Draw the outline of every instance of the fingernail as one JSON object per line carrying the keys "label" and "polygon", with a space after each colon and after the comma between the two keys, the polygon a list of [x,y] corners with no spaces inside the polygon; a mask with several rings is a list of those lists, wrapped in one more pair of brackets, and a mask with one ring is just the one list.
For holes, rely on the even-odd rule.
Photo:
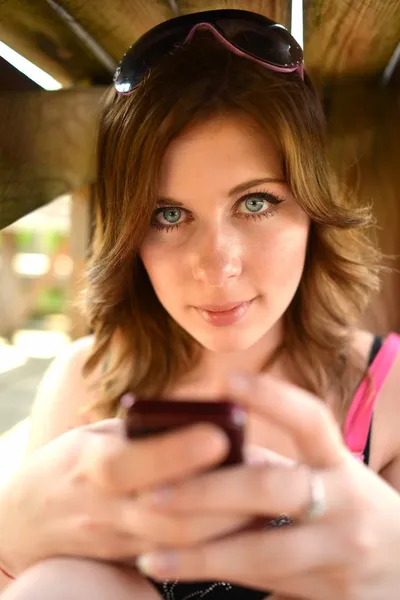
{"label": "fingernail", "polygon": [[253,445],[249,445],[246,450],[246,457],[248,464],[253,465],[264,464],[268,462],[264,449]]}
{"label": "fingernail", "polygon": [[137,557],[136,562],[137,567],[146,575],[164,577],[173,575],[178,563],[176,553],[172,551],[167,551],[167,552],[148,554],[141,555]]}
{"label": "fingernail", "polygon": [[232,393],[243,393],[247,391],[250,387],[250,381],[251,381],[250,377],[247,373],[239,372],[234,372],[229,375],[228,384],[229,388]]}
{"label": "fingernail", "polygon": [[128,393],[123,394],[123,395],[120,399],[120,405],[125,408],[128,409],[133,405],[135,401],[135,397],[133,394],[128,392]]}

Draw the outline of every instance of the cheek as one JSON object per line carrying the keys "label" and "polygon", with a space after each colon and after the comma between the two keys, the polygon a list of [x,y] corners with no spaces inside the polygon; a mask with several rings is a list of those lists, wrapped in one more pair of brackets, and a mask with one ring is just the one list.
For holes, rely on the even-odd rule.
{"label": "cheek", "polygon": [[[278,215],[262,225],[258,222],[255,226],[246,228],[241,236],[243,269],[242,279],[255,286],[265,284],[269,290],[273,287],[276,292],[288,290],[297,285],[301,277],[304,264],[309,228],[309,221],[305,214],[295,208],[283,215]],[[181,239],[173,241],[169,238],[165,238],[149,236],[142,246],[140,255],[156,293],[166,299],[175,295],[174,289],[183,289],[183,285],[190,277],[185,259],[188,253],[188,244],[184,244]]]}
{"label": "cheek", "polygon": [[164,244],[151,240],[143,244],[140,253],[141,258],[156,293],[160,290],[169,289],[171,291],[172,287],[170,284],[173,280],[178,278],[177,267],[179,260],[177,260],[176,253],[168,244]]}
{"label": "cheek", "polygon": [[256,272],[258,280],[264,280],[269,284],[275,285],[281,289],[297,285],[302,273],[306,253],[309,227],[307,221],[298,224],[288,223],[282,223],[266,232],[265,231],[253,236],[248,246],[249,250],[247,262],[251,271]]}

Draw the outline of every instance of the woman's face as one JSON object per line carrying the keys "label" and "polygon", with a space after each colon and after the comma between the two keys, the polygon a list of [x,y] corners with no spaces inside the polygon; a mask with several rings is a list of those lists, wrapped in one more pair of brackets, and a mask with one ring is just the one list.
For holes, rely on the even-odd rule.
{"label": "woman's face", "polygon": [[217,117],[187,129],[169,146],[162,163],[158,204],[148,233],[141,248],[141,257],[158,298],[173,319],[204,347],[214,351],[237,351],[246,349],[262,339],[282,317],[294,296],[303,271],[309,227],[309,218],[299,206],[284,180],[278,153],[265,135],[260,135],[245,117]]}

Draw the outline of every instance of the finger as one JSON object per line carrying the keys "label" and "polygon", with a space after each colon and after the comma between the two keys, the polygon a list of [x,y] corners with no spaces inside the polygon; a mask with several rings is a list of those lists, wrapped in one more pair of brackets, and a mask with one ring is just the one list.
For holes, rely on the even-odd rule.
{"label": "finger", "polygon": [[281,466],[292,467],[296,465],[296,461],[295,461],[266,448],[259,446],[250,444],[245,446],[244,451],[245,462],[249,464],[267,464]]}
{"label": "finger", "polygon": [[120,436],[104,435],[96,431],[91,436],[83,451],[79,469],[103,487],[124,493],[131,493],[164,483],[173,482],[189,474],[197,473],[221,462],[228,452],[229,440],[223,431],[212,424],[202,423],[183,429],[138,440],[127,440]]}
{"label": "finger", "polygon": [[75,537],[74,542],[66,545],[65,555],[73,555],[93,558],[101,560],[112,560],[128,562],[131,561],[142,552],[150,552],[156,550],[157,546],[148,539],[115,531],[115,528],[108,528],[108,530],[98,527],[84,525]]}
{"label": "finger", "polygon": [[[304,465],[293,467],[266,464],[258,465],[232,467],[205,474],[180,482],[175,485],[152,490],[139,496],[137,500],[139,504],[167,512],[194,513],[203,511],[237,514],[263,515],[271,519],[283,514],[289,515],[291,519],[302,518],[310,500],[310,479],[309,468]],[[327,519],[343,507],[343,500],[348,495],[345,488],[347,481],[347,477],[338,478],[336,470],[318,472],[322,480],[327,501],[327,507],[323,518]]]}
{"label": "finger", "polygon": [[311,466],[318,467],[328,467],[335,466],[341,463],[345,454],[345,450],[339,429],[331,413],[324,403],[311,394],[297,387],[267,375],[257,376],[251,376],[247,374],[240,374],[232,377],[228,382],[229,394],[231,398],[246,407],[255,411],[275,424],[292,437],[300,452],[304,462]]}
{"label": "finger", "polygon": [[[346,594],[345,588],[342,595],[340,587],[338,591],[332,589],[332,570],[328,578],[324,570],[320,570],[311,574],[307,572],[292,578],[285,578],[276,579],[273,583],[273,589],[279,593],[272,596],[273,600],[298,600],[302,599],[306,600],[335,599],[344,598]],[[267,600],[272,600],[269,595]]]}
{"label": "finger", "polygon": [[127,500],[119,505],[119,512],[115,526],[120,533],[129,534],[143,538],[160,545],[172,547],[184,547],[218,538],[238,531],[249,524],[250,518],[248,514],[244,515],[199,514],[195,516],[191,515],[174,515],[157,512],[148,508],[142,507],[131,501]]}
{"label": "finger", "polygon": [[149,575],[160,579],[201,580],[221,580],[243,585],[258,586],[262,589],[274,589],[274,583],[281,578],[290,578],[307,571],[319,569],[328,565],[340,564],[341,554],[335,545],[325,543],[329,536],[329,530],[322,523],[317,525],[301,526],[279,530],[275,529],[268,532],[240,534],[190,549],[151,553],[143,556],[138,562],[139,568]]}
{"label": "finger", "polygon": [[124,423],[123,419],[115,417],[114,418],[104,419],[89,425],[84,425],[83,427],[97,433],[104,434],[108,434],[123,437],[124,431]]}
{"label": "finger", "polygon": [[195,517],[159,515],[153,511],[139,510],[135,507],[133,500],[119,503],[119,511],[110,511],[102,516],[88,514],[85,518],[81,518],[73,542],[66,540],[62,550],[67,554],[76,554],[104,559],[108,558],[126,560],[141,553],[151,551],[161,547],[173,547],[184,548],[191,545],[217,539],[242,529],[249,521],[248,515],[241,517],[237,515],[202,515]]}

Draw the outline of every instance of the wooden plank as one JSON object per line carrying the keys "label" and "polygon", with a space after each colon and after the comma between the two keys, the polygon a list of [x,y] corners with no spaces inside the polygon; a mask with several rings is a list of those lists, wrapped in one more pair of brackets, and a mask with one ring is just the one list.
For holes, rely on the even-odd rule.
{"label": "wooden plank", "polygon": [[61,195],[88,184],[95,179],[94,149],[100,98],[104,93],[105,87],[51,92],[12,92],[0,94],[0,141],[0,229],[26,214]]}
{"label": "wooden plank", "polygon": [[304,24],[304,41],[306,66],[314,76],[322,79],[335,78],[345,75],[350,76],[357,74],[369,74],[382,71],[391,57],[400,38],[400,0],[334,0],[304,0],[305,19]]}
{"label": "wooden plank", "polygon": [[229,8],[247,10],[262,14],[276,21],[289,28],[290,28],[290,0],[208,0],[205,2],[201,0],[180,0],[178,4],[183,13],[187,13],[201,11],[205,10]]}
{"label": "wooden plank", "polygon": [[[109,75],[107,71],[66,25],[45,0],[30,2],[23,0],[1,0],[0,5],[0,40],[51,75],[67,88],[75,83],[91,80],[102,81]],[[96,6],[92,4],[92,11],[96,12]]]}
{"label": "wooden plank", "polygon": [[95,38],[98,42],[115,60],[119,61],[129,46],[139,37],[149,29],[162,21],[174,16],[168,2],[161,0],[135,0],[131,1],[121,0],[96,0],[96,2],[84,2],[80,0],[63,0],[62,5],[79,23],[89,33]]}

